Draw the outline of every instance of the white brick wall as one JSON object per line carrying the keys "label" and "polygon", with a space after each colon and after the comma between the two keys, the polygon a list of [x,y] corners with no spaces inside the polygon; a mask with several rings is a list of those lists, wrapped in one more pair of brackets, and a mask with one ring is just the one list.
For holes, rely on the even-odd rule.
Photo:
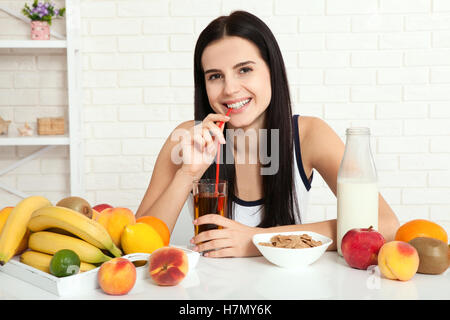
{"label": "white brick wall", "polygon": [[[450,0],[285,0],[244,1],[232,0],[112,0],[102,1],[82,0],[83,92],[85,127],[85,153],[83,161],[86,168],[86,198],[93,203],[109,202],[136,210],[148,184],[159,149],[170,131],[178,122],[192,118],[193,86],[192,72],[193,50],[198,33],[216,16],[238,9],[248,10],[260,16],[273,30],[285,58],[295,113],[322,117],[333,127],[341,138],[345,139],[345,128],[352,125],[366,125],[372,128],[372,147],[377,164],[381,192],[390,203],[402,222],[415,218],[432,219],[443,225],[450,232]],[[0,115],[19,124],[43,115],[56,116],[65,115],[67,96],[62,89],[66,88],[64,55],[59,50],[41,50],[39,56],[31,50],[0,49]],[[41,193],[56,201],[67,194],[68,180],[68,151],[64,148],[56,148],[52,152],[1,178],[3,182],[31,193]],[[317,173],[313,183],[312,201],[308,217],[312,221],[336,217],[335,198]],[[0,38],[27,38],[29,27],[0,12]],[[35,148],[19,147],[0,147],[0,166],[8,165],[15,159],[29,154]],[[18,201],[14,196],[1,191],[0,196],[5,206]],[[22,5],[15,1],[0,0],[0,4],[19,10]],[[63,22],[56,22],[54,28],[63,32]],[[39,182],[40,177],[47,180],[45,190]]]}

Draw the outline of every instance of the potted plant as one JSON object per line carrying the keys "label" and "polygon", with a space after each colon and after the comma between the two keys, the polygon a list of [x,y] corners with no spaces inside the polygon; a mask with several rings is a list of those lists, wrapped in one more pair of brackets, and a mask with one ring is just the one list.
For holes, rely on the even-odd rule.
{"label": "potted plant", "polygon": [[50,26],[52,22],[52,18],[63,17],[65,12],[65,8],[56,9],[55,4],[48,1],[42,1],[34,0],[33,5],[32,3],[31,8],[27,3],[22,10],[22,13],[26,16],[31,19],[31,40],[50,40]]}

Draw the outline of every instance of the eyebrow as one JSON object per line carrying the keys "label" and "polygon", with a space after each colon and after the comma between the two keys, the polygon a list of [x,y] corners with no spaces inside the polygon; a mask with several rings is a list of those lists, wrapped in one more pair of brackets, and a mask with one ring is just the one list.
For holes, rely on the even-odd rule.
{"label": "eyebrow", "polygon": [[[255,62],[250,60],[248,61],[241,62],[233,66],[233,69],[235,69],[248,64],[255,64]],[[204,74],[219,72],[221,71],[218,69],[210,69],[204,72]]]}

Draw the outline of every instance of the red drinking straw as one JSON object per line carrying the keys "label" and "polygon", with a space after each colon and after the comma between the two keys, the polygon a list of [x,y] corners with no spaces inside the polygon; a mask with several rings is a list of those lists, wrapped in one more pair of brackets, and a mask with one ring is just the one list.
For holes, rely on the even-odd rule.
{"label": "red drinking straw", "polygon": [[[219,175],[219,167],[220,149],[219,141],[218,143],[216,161],[216,174],[215,191],[215,195],[218,195],[218,191]],[[219,124],[219,127],[221,130],[224,124],[224,123],[222,120]],[[231,108],[229,108],[226,114],[228,117],[231,112]]]}

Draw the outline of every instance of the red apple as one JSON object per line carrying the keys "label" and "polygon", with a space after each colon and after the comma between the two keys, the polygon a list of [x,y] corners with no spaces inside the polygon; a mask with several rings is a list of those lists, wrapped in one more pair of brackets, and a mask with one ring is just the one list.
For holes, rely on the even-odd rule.
{"label": "red apple", "polygon": [[107,204],[99,204],[95,206],[91,209],[93,209],[100,213],[105,209],[110,208],[114,208],[111,205]]}
{"label": "red apple", "polygon": [[344,236],[341,243],[341,250],[344,258],[348,265],[354,268],[365,270],[371,265],[378,265],[378,253],[381,247],[384,245],[385,241],[384,237],[372,227],[366,228],[357,228],[349,230]]}

